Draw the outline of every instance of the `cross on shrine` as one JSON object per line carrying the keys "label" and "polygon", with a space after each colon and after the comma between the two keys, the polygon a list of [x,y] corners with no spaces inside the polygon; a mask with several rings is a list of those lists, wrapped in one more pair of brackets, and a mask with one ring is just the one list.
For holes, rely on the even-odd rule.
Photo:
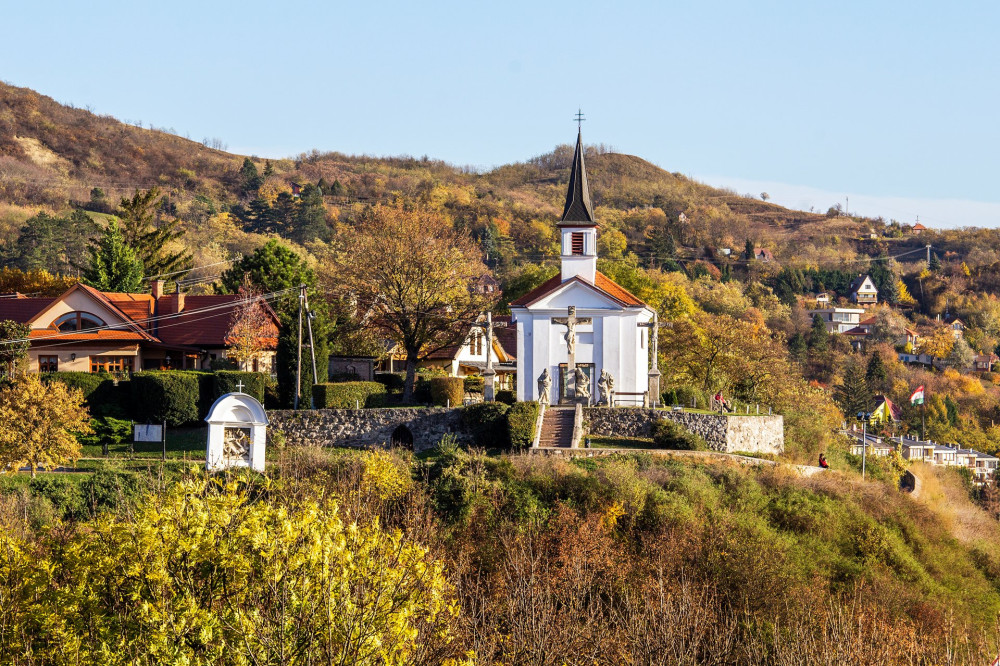
{"label": "cross on shrine", "polygon": [[553,324],[567,326],[567,331],[564,337],[567,343],[568,358],[567,365],[567,376],[566,397],[571,400],[576,398],[576,380],[575,376],[576,364],[575,356],[576,336],[576,326],[582,324],[592,324],[592,317],[576,317],[576,306],[567,307],[568,317],[553,317],[551,320]]}
{"label": "cross on shrine", "polygon": [[237,384],[236,387],[238,393],[242,393],[243,391],[242,390],[244,386],[244,385],[241,379]]}

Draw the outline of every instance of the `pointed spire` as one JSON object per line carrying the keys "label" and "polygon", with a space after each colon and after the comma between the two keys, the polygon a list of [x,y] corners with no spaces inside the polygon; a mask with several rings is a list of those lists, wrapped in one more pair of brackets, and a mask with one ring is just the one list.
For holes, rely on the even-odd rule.
{"label": "pointed spire", "polygon": [[578,137],[570,175],[568,190],[563,214],[558,226],[591,226],[596,225],[592,207],[584,160],[584,154],[582,140],[582,132],[578,131]]}

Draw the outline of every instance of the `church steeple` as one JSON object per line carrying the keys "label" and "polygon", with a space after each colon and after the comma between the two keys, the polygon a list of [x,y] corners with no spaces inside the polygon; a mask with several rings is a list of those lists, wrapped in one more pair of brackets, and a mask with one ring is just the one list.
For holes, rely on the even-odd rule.
{"label": "church steeple", "polygon": [[583,152],[582,135],[578,129],[578,136],[563,215],[557,225],[561,232],[561,279],[565,281],[575,277],[579,277],[591,283],[595,282],[597,257],[596,246],[596,224],[590,197]]}
{"label": "church steeple", "polygon": [[584,159],[584,154],[582,140],[582,132],[578,129],[578,137],[571,169],[568,189],[563,213],[558,226],[596,226],[592,207]]}

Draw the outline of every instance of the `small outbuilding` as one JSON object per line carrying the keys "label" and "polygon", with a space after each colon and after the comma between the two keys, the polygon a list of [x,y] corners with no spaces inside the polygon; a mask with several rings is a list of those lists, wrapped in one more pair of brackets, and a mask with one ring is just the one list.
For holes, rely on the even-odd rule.
{"label": "small outbuilding", "polygon": [[266,431],[268,421],[265,411],[260,402],[250,395],[238,391],[221,396],[212,406],[206,418],[209,425],[207,445],[206,461],[207,471],[216,471],[239,467],[249,467],[256,471],[264,471],[265,461]]}

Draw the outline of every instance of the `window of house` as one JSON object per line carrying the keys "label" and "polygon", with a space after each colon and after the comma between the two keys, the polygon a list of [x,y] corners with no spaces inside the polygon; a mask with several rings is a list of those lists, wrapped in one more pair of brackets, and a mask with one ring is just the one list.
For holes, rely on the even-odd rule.
{"label": "window of house", "polygon": [[132,372],[133,368],[133,356],[91,356],[91,373],[103,372],[114,373]]}
{"label": "window of house", "polygon": [[58,372],[58,356],[52,355],[40,355],[38,358],[39,372]]}
{"label": "window of house", "polygon": [[82,331],[106,326],[105,322],[97,316],[84,312],[72,312],[62,315],[53,322],[52,326],[62,332]]}
{"label": "window of house", "polygon": [[571,255],[584,255],[584,238],[585,234],[581,232],[573,232],[571,235]]}

